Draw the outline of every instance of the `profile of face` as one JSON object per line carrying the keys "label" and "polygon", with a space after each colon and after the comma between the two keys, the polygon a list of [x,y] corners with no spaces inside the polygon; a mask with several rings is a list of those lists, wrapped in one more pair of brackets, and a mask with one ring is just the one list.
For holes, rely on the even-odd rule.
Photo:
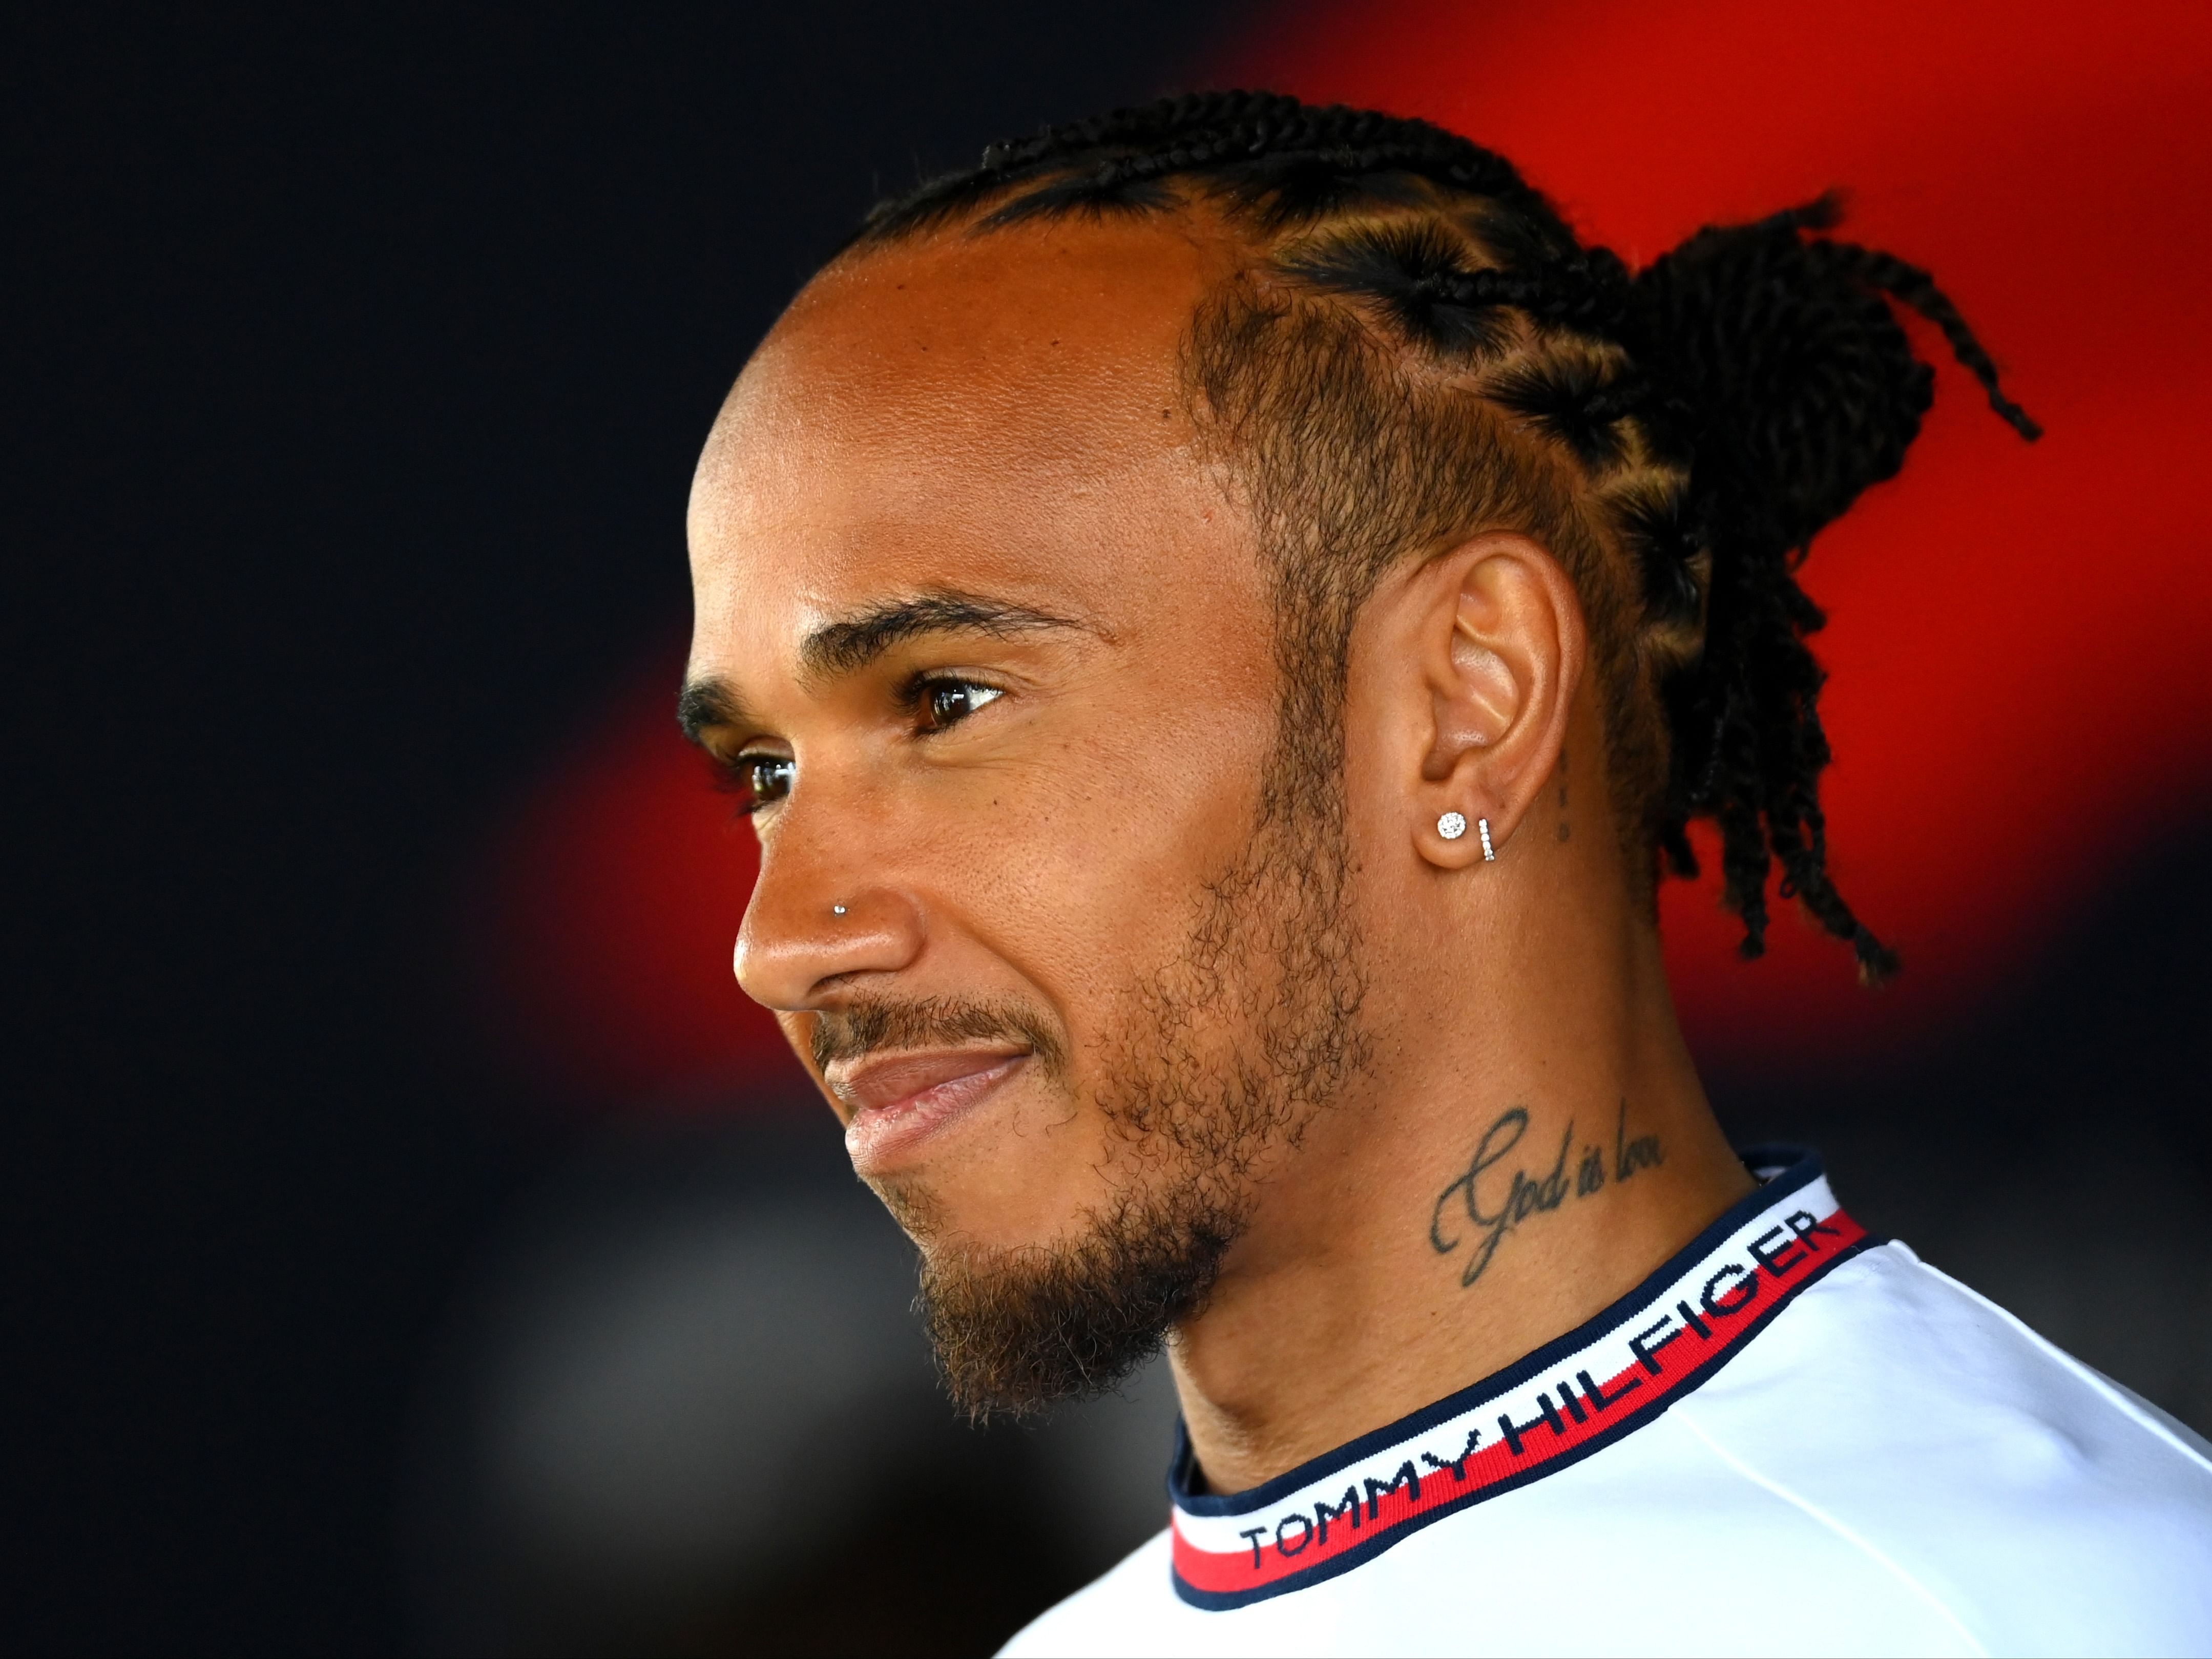
{"label": "profile of face", "polygon": [[1336,736],[1286,718],[1278,630],[1261,554],[1233,480],[1203,452],[1177,383],[1179,349],[1194,309],[1233,254],[1189,225],[1080,223],[927,239],[835,264],[802,295],[743,373],[702,458],[690,514],[696,615],[686,721],[734,781],[760,838],[762,866],[735,952],[743,988],[773,1010],[843,1123],[852,1161],[921,1248],[926,1308],[950,1386],[971,1410],[1016,1407],[1113,1382],[1199,1304],[1267,1182],[1364,1066],[1364,970]]}

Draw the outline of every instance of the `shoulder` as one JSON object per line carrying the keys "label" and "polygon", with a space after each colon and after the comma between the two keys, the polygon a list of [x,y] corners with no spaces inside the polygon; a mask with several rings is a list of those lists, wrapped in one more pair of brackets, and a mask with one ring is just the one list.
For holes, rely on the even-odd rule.
{"label": "shoulder", "polygon": [[2212,1446],[2045,1340],[2003,1310],[1893,1244],[1863,1253],[1806,1294],[1735,1363],[1677,1407],[1684,1429],[1744,1480],[1765,1486],[1848,1549],[1872,1558],[1987,1647],[2198,1649],[2212,1644]]}
{"label": "shoulder", "polygon": [[[2135,1492],[2172,1488],[2200,1498],[2212,1496],[2212,1448],[2203,1437],[2041,1337],[2015,1316],[1924,1262],[1902,1243],[1892,1243],[1861,1255],[1814,1289],[1751,1350],[1742,1381],[1755,1389],[1761,1371],[1789,1370],[1793,1388],[1821,1393],[1856,1432],[1883,1443],[1903,1442],[1935,1458],[1931,1470],[1970,1470],[1978,1482],[1996,1476],[2057,1480],[2076,1489],[2111,1485]],[[2018,1456],[2032,1447],[2052,1454],[2057,1461],[2035,1468]],[[1990,1455],[2001,1449],[2013,1454],[1993,1465]]]}
{"label": "shoulder", "polygon": [[1170,1535],[1164,1529],[1095,1582],[1051,1607],[1018,1632],[1000,1651],[1005,1659],[1040,1659],[1043,1656],[1115,1656],[1149,1650],[1168,1650],[1160,1639],[1186,1612],[1170,1589]]}

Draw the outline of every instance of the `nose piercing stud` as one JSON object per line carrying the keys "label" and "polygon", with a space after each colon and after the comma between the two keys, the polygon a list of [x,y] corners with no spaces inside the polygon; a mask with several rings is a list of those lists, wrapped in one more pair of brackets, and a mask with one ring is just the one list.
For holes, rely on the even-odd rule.
{"label": "nose piercing stud", "polygon": [[1495,861],[1496,856],[1492,842],[1489,826],[1486,818],[1479,819],[1479,832],[1485,861]]}
{"label": "nose piercing stud", "polygon": [[843,916],[847,912],[847,907],[843,904],[838,903],[832,906],[833,915]]}

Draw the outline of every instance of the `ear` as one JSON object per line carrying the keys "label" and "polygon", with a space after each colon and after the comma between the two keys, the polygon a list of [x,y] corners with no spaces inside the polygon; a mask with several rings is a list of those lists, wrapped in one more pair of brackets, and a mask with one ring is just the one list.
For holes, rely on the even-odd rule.
{"label": "ear", "polygon": [[[1586,657],[1586,632],[1573,584],[1546,549],[1523,535],[1495,532],[1471,539],[1378,591],[1380,631],[1393,637],[1386,659],[1400,665],[1395,697],[1419,738],[1407,756],[1413,775],[1401,779],[1413,841],[1421,857],[1438,868],[1456,869],[1484,860],[1478,822],[1487,819],[1491,844],[1502,852],[1557,765]],[[1455,839],[1443,836],[1437,821],[1452,811],[1462,815],[1468,829]]]}

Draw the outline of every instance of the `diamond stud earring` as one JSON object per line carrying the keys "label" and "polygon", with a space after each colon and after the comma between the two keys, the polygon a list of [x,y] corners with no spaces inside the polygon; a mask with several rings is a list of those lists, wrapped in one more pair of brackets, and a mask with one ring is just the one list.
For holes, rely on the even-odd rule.
{"label": "diamond stud earring", "polygon": [[1454,841],[1463,836],[1468,823],[1463,815],[1456,811],[1449,811],[1440,817],[1437,823],[1437,833],[1446,841]]}
{"label": "diamond stud earring", "polygon": [[832,906],[833,915],[843,916],[847,912],[847,907],[840,902]]}
{"label": "diamond stud earring", "polygon": [[1496,854],[1492,846],[1489,827],[1486,817],[1479,820],[1478,826],[1485,861],[1495,861]]}

